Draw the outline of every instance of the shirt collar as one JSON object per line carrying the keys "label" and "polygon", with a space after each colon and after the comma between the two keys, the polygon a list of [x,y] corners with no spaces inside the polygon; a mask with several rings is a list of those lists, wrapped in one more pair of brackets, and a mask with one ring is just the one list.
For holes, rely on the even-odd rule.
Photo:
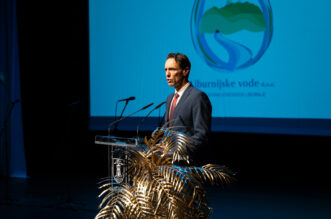
{"label": "shirt collar", "polygon": [[189,86],[190,84],[190,82],[187,82],[180,90],[175,92],[176,94],[177,92],[179,96],[183,96],[182,95]]}

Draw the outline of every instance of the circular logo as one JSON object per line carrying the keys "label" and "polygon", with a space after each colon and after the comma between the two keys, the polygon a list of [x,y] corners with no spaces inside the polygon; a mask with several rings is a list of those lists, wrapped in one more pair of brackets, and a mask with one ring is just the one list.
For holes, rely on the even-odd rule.
{"label": "circular logo", "polygon": [[255,64],[263,55],[268,47],[271,41],[273,29],[272,16],[272,12],[269,0],[248,1],[243,3],[239,2],[234,3],[229,0],[224,1],[223,5],[212,5],[211,0],[208,5],[205,0],[196,0],[193,8],[191,22],[191,35],[195,49],[208,65],[214,69],[223,72],[232,72],[238,69],[243,69]]}

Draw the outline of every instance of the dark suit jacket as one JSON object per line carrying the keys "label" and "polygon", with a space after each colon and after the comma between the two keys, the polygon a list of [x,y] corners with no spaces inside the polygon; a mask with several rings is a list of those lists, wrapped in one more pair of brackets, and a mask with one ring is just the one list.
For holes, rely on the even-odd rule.
{"label": "dark suit jacket", "polygon": [[[211,117],[212,107],[210,101],[208,97],[205,93],[194,87],[193,88],[192,83],[185,91],[179,101],[173,112],[172,121],[170,121],[170,126],[175,127],[179,131],[184,133],[192,138],[195,146],[195,150],[201,149],[201,146],[207,144],[211,125]],[[169,95],[166,102],[166,106],[165,121],[168,122],[169,118],[169,114],[170,106],[174,93]]]}

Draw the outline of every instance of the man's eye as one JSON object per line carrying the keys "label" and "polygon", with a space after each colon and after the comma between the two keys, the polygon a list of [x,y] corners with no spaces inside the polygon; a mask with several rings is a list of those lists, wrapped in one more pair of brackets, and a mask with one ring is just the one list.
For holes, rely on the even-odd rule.
{"label": "man's eye", "polygon": [[165,71],[169,71],[173,72],[179,69],[175,68],[167,68],[169,69],[165,69]]}

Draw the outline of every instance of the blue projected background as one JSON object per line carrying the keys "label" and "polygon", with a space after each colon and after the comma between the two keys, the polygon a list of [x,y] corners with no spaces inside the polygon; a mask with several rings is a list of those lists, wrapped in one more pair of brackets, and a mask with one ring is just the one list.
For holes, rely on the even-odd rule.
{"label": "blue projected background", "polygon": [[[90,128],[95,129],[107,129],[107,125],[114,120],[116,101],[133,95],[137,99],[130,102],[125,111],[124,116],[129,114],[152,102],[156,105],[164,101],[169,94],[175,91],[166,84],[164,66],[166,57],[169,52],[184,52],[190,59],[192,66],[189,80],[196,87],[206,92],[211,100],[213,108],[213,117],[212,130],[217,131],[234,131],[309,134],[331,135],[331,67],[329,63],[331,47],[331,25],[331,1],[327,0],[307,1],[291,0],[222,1],[218,0],[202,1],[181,1],[175,0],[159,1],[147,0],[143,1],[127,0],[94,0],[89,2],[90,54]],[[133,118],[121,123],[121,129],[134,130],[140,118]],[[152,112],[151,117],[162,116],[165,110],[165,106]],[[151,118],[146,124],[146,129],[154,129],[158,124]],[[138,113],[134,117],[144,117],[153,107]],[[124,106],[124,101],[117,105],[117,117]]]}

